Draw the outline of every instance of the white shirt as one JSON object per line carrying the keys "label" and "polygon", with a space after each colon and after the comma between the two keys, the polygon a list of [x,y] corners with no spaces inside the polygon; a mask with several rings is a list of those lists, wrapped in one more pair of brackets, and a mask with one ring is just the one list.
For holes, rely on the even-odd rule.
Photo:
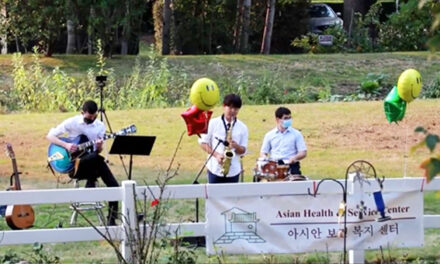
{"label": "white shirt", "polygon": [[95,140],[104,137],[105,131],[105,127],[104,123],[97,119],[91,124],[86,124],[83,119],[83,115],[76,115],[76,116],[69,118],[65,120],[60,124],[56,127],[51,129],[48,134],[48,136],[54,136],[58,137],[66,133],[68,138],[72,139],[82,134],[88,137],[89,140]]}
{"label": "white shirt", "polygon": [[282,132],[277,128],[274,128],[265,135],[261,149],[261,153],[268,153],[271,160],[282,160],[286,162],[290,158],[295,155],[299,152],[307,150],[305,142],[302,134],[297,130],[291,127]]}
{"label": "white shirt", "polygon": [[[213,150],[219,141],[216,138],[223,140],[227,139],[226,138],[226,131],[221,115],[220,117],[214,118],[210,120],[207,134],[203,135],[199,141],[199,143],[207,143]],[[248,131],[247,127],[244,123],[237,119],[234,124],[233,121],[232,133],[231,135],[233,140],[239,145],[247,149],[248,141]],[[234,149],[231,150],[236,154],[232,158],[229,173],[225,176],[230,177],[238,175],[242,170],[240,160],[240,156],[235,153]],[[218,176],[222,177],[223,175],[221,171],[223,167],[218,163],[217,158],[211,157],[207,164],[207,167],[210,172]],[[215,152],[224,153],[225,146],[221,142],[217,148]]]}

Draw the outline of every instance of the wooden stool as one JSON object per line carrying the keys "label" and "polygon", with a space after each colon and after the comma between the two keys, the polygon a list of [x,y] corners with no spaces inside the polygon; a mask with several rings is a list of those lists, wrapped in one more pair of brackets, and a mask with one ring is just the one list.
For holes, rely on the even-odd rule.
{"label": "wooden stool", "polygon": [[[99,221],[100,225],[103,226],[105,225],[104,216],[101,209],[105,207],[105,204],[101,202],[75,202],[71,204],[70,209],[72,209],[73,210],[70,221],[70,225],[76,225],[77,218],[78,214],[78,211],[84,211],[95,210]],[[74,184],[74,188],[80,188],[79,180],[74,178],[73,182]]]}

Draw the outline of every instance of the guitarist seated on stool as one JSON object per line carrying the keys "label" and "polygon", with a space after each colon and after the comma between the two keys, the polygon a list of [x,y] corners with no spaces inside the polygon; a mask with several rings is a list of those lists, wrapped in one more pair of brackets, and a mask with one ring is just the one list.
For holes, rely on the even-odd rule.
{"label": "guitarist seated on stool", "polygon": [[[78,151],[78,144],[66,142],[58,138],[63,134],[67,134],[67,138],[72,139],[80,136],[82,137],[86,136],[89,141],[97,140],[95,145],[88,151],[79,156],[74,168],[69,173],[69,177],[76,179],[87,179],[86,187],[95,187],[95,182],[99,176],[108,187],[118,187],[119,185],[106,163],[103,157],[98,154],[102,151],[103,140],[100,140],[104,137],[105,131],[105,127],[104,123],[97,119],[98,111],[97,105],[93,100],[89,100],[83,103],[81,114],[67,119],[57,126],[49,131],[47,138],[51,143],[61,146],[73,154]],[[115,225],[115,220],[118,214],[118,201],[109,202],[109,212],[107,220],[107,225]]]}

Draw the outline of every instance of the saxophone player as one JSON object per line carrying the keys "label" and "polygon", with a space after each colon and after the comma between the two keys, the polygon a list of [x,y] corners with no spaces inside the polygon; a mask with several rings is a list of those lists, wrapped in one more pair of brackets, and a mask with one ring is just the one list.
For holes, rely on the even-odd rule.
{"label": "saxophone player", "polygon": [[203,150],[208,153],[210,158],[207,163],[208,175],[208,183],[235,183],[239,181],[239,176],[242,170],[240,160],[240,156],[245,154],[248,142],[248,130],[246,125],[241,121],[236,118],[242,105],[242,100],[237,94],[229,94],[224,97],[223,104],[223,115],[212,119],[209,123],[207,134],[202,136],[199,142]]}

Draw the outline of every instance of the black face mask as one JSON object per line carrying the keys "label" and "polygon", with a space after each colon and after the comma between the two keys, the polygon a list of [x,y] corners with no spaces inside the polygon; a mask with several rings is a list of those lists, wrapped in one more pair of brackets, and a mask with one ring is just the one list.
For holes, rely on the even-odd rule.
{"label": "black face mask", "polygon": [[95,120],[96,119],[92,119],[86,118],[84,117],[83,121],[84,119],[84,123],[88,124],[92,124]]}

